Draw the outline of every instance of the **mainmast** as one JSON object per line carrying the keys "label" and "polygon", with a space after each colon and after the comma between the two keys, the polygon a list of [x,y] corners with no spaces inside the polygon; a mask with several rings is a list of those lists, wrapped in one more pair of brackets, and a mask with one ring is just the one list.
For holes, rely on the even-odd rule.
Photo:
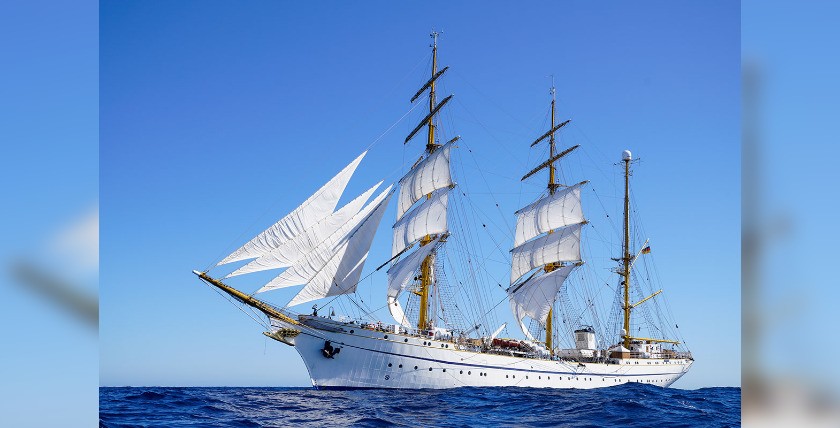
{"label": "mainmast", "polygon": [[[421,284],[419,292],[420,298],[420,304],[418,322],[418,329],[424,330],[430,327],[428,317],[428,307],[430,290],[432,283],[431,274],[434,254],[430,254],[422,261],[420,276]],[[435,79],[437,72],[437,40],[439,33],[434,31],[430,35],[433,39],[432,63],[429,102],[429,116],[427,124],[428,130],[428,136],[426,148],[427,155],[431,155],[437,147],[435,143],[435,132],[434,117],[436,97],[436,84]],[[421,239],[420,244],[422,246],[429,244],[432,240],[432,236],[427,234]],[[431,199],[431,192],[425,198]]]}
{"label": "mainmast", "polygon": [[[544,169],[548,169],[548,195],[517,211],[517,225],[512,252],[511,288],[507,289],[512,309],[523,331],[530,340],[534,340],[522,322],[523,317],[527,316],[546,326],[545,346],[553,356],[553,312],[554,298],[573,268],[582,264],[580,253],[580,230],[586,222],[580,204],[580,188],[586,181],[567,187],[558,183],[555,162],[575,150],[577,145],[556,153],[556,142],[555,133],[570,122],[570,119],[556,125],[556,92],[552,75],[551,97],[551,128],[531,144],[531,148],[547,138],[549,143],[549,154],[547,159],[522,177],[523,181]],[[518,282],[528,272],[536,268],[540,269],[523,281]]]}
{"label": "mainmast", "polygon": [[629,293],[631,270],[630,235],[629,204],[629,187],[630,165],[633,156],[629,150],[624,150],[623,155],[625,181],[624,212],[624,229],[623,252],[622,260],[623,262],[623,271],[622,269],[623,280],[624,302],[622,306],[624,317],[623,329],[624,333],[623,340],[625,348],[629,349],[631,340],[630,331],[630,317],[631,305],[629,299]]}
{"label": "mainmast", "polygon": [[[558,185],[556,182],[556,168],[553,161],[551,161],[555,154],[555,132],[550,132],[549,169],[549,180],[547,185],[550,195],[554,195]],[[545,344],[551,355],[554,356],[553,343],[553,304],[549,310],[546,322],[546,335]],[[552,74],[552,85],[550,92],[552,97],[551,104],[551,129],[555,129],[556,95],[556,89],[554,85],[554,79]],[[546,273],[554,271],[557,264],[551,263],[543,267]],[[548,231],[549,234],[553,233],[553,229]]]}

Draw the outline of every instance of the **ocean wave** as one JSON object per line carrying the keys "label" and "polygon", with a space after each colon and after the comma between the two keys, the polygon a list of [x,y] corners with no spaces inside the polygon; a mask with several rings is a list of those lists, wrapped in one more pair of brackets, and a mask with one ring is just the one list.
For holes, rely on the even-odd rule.
{"label": "ocean wave", "polygon": [[476,426],[553,426],[586,427],[621,425],[630,427],[663,426],[736,426],[740,424],[740,388],[705,388],[697,390],[668,389],[646,384],[624,384],[619,386],[588,390],[515,388],[461,388],[445,390],[365,390],[325,391],[303,388],[100,388],[100,427],[165,426],[172,427],[201,426],[220,427],[327,426]]}

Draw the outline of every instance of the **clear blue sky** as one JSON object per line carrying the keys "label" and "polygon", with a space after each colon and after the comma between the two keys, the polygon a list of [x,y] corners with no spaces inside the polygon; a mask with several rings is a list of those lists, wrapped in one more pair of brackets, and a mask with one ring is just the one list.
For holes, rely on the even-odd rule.
{"label": "clear blue sky", "polygon": [[[263,337],[257,324],[201,284],[189,271],[205,267],[296,206],[408,111],[410,97],[422,82],[431,27],[442,29],[441,64],[452,66],[444,90],[457,94],[449,118],[471,152],[460,159],[477,161],[486,175],[469,178],[477,193],[493,188],[503,216],[492,205],[492,198],[478,199],[495,221],[512,223],[520,201],[518,177],[535,164],[527,145],[543,131],[549,73],[557,77],[559,117],[572,117],[574,125],[560,141],[584,146],[569,174],[613,194],[618,176],[611,165],[626,147],[643,159],[634,176],[635,196],[676,321],[698,362],[677,387],[740,385],[740,82],[739,7],[738,2],[529,3],[512,7],[510,2],[428,2],[409,4],[320,2],[314,5],[286,2],[106,2],[101,6],[100,85],[101,272],[100,385],[309,385],[307,373],[295,350]],[[402,140],[416,119],[400,122],[373,147],[347,191],[350,196],[382,178],[395,181],[401,164],[421,151],[419,143],[405,149]],[[387,259],[390,225],[384,221],[365,272]],[[264,297],[281,305],[292,296],[280,293]],[[373,287],[384,287],[384,275],[374,276]],[[394,219],[392,206],[384,218]]]}

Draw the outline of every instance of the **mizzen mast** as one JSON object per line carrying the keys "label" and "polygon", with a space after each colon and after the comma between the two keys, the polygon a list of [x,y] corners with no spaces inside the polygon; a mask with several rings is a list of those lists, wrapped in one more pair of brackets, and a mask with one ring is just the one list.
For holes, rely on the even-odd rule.
{"label": "mizzen mast", "polygon": [[631,270],[630,237],[629,202],[629,187],[630,165],[633,156],[629,150],[625,150],[622,155],[622,159],[624,163],[625,186],[624,205],[624,220],[623,253],[622,257],[623,267],[622,273],[623,293],[624,299],[622,307],[624,319],[623,328],[624,335],[623,337],[624,347],[629,349],[631,345],[630,326],[630,315],[631,307],[629,299],[629,293]]}
{"label": "mizzen mast", "polygon": [[622,160],[624,163],[624,191],[623,244],[621,261],[623,267],[617,272],[622,276],[623,296],[623,301],[622,305],[623,315],[623,326],[622,341],[625,348],[630,349],[632,344],[633,340],[648,342],[679,344],[679,341],[663,339],[640,337],[633,337],[630,330],[631,310],[659,294],[663,291],[660,290],[635,303],[630,303],[630,286],[631,270],[634,262],[638,255],[632,255],[630,247],[630,207],[629,178],[631,174],[630,164],[633,162],[632,154],[629,150],[625,150],[622,155]]}

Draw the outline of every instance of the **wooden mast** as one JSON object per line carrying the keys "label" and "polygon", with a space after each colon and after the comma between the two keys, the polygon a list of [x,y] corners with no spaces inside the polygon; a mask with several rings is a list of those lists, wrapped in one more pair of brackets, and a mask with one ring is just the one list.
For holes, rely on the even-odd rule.
{"label": "wooden mast", "polygon": [[[550,90],[552,96],[551,107],[551,133],[550,131],[549,174],[548,188],[550,195],[554,194],[558,186],[556,182],[556,169],[553,161],[551,161],[555,155],[555,117],[556,91],[552,77],[552,86]],[[554,356],[553,347],[553,301],[549,310],[546,321],[546,337],[545,344],[549,351],[551,356]],[[553,262],[543,268],[546,273],[554,271],[556,266]],[[554,230],[548,230],[549,235]]]}
{"label": "wooden mast", "polygon": [[[433,261],[433,253],[422,260],[420,273],[421,285],[419,292],[420,298],[420,304],[418,320],[418,329],[422,331],[431,327],[429,319],[428,309],[430,289],[432,284],[431,274]],[[437,72],[437,42],[438,32],[433,31],[430,35],[433,39],[433,49],[429,104],[429,117],[427,122],[428,130],[428,138],[426,148],[427,155],[431,155],[437,147],[435,143],[435,133],[434,116],[436,96],[436,84],[435,79]],[[426,235],[420,241],[421,247],[429,244],[433,239],[431,235]],[[426,194],[427,199],[431,199],[431,194]]]}

